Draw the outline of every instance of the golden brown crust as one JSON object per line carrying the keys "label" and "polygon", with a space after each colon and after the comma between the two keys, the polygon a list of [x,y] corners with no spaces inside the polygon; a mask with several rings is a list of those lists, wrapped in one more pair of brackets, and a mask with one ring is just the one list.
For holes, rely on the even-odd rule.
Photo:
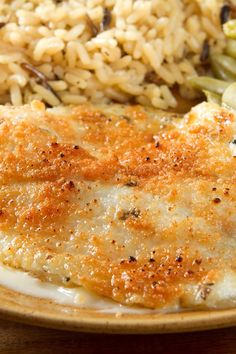
{"label": "golden brown crust", "polygon": [[[139,107],[117,108],[113,112],[111,108],[76,107],[68,114],[57,114],[35,109],[37,105],[32,108],[22,108],[22,118],[16,109],[1,108],[0,142],[0,230],[2,234],[0,242],[0,259],[11,266],[24,269],[44,279],[72,284],[80,284],[103,295],[128,304],[139,304],[149,307],[165,307],[178,303],[185,294],[187,286],[200,284],[207,276],[216,277],[222,267],[230,270],[234,265],[236,243],[231,235],[236,235],[235,204],[236,161],[228,147],[234,136],[234,115],[228,111],[209,106],[197,109],[181,120],[165,118],[159,118]],[[231,246],[230,256],[227,246],[229,238]]]}
{"label": "golden brown crust", "polygon": [[[100,259],[88,257],[83,260],[84,266],[94,273],[92,278],[84,277],[83,282],[88,288],[108,297],[112,297],[117,301],[129,304],[134,304],[144,305],[151,308],[170,306],[174,304],[184,293],[184,285],[190,282],[195,282],[200,280],[207,274],[199,264],[199,260],[197,257],[188,259],[188,251],[186,254],[176,255],[175,252],[162,253],[162,258],[154,255],[145,262],[136,260],[133,256],[127,260],[123,260],[118,264],[114,265],[113,263]],[[107,276],[103,276],[107,274],[112,274],[112,281],[108,281]]]}

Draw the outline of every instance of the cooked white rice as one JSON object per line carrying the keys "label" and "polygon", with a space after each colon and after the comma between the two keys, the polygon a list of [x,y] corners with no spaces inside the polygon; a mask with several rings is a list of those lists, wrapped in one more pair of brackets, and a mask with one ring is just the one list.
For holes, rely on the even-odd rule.
{"label": "cooked white rice", "polygon": [[[8,1],[0,0],[0,77],[0,103],[10,103],[14,105],[20,105],[39,98],[53,106],[61,103],[68,104],[80,104],[88,100],[94,103],[105,103],[111,101],[124,102],[133,101],[163,109],[176,106],[176,100],[172,92],[173,86],[180,86],[182,94],[188,94],[187,77],[196,74],[196,69],[200,62],[200,56],[204,42],[207,38],[210,45],[216,51],[221,51],[224,45],[224,38],[219,21],[219,14],[222,4],[222,0],[89,0],[69,0],[65,1],[37,0],[28,1],[20,0]],[[45,74],[53,91],[57,93],[57,97],[28,71],[21,67],[21,63],[29,63]],[[92,36],[91,22],[99,29],[104,15],[104,8],[110,9],[111,22],[106,30],[101,30],[96,36]],[[150,74],[155,77],[155,83],[150,82]]]}

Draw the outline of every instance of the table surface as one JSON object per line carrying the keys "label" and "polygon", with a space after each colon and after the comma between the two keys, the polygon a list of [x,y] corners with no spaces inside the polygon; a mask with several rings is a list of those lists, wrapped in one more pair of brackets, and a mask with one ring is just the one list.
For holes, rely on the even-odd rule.
{"label": "table surface", "polygon": [[181,354],[192,354],[196,353],[201,354],[207,353],[214,354],[236,354],[236,328],[209,331],[192,333],[178,334],[146,335],[117,335],[91,334],[61,331],[57,330],[36,327],[2,320],[0,320],[0,354],[51,354],[55,353],[62,354],[72,354],[76,353],[81,354],[138,354]]}

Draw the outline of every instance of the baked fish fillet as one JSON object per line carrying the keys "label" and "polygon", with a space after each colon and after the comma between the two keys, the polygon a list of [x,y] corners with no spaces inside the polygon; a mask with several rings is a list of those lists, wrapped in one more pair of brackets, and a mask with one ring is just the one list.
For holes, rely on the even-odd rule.
{"label": "baked fish fillet", "polygon": [[194,307],[225,307],[234,306],[236,299],[236,123],[234,113],[209,103],[202,103],[184,117],[148,110],[142,107],[112,105],[96,107],[88,106],[65,108],[45,109],[42,103],[35,101],[32,105],[18,108],[0,106],[0,259],[4,264],[27,271],[43,280],[70,286],[81,285],[97,293],[128,305],[138,304],[145,307],[166,309]]}

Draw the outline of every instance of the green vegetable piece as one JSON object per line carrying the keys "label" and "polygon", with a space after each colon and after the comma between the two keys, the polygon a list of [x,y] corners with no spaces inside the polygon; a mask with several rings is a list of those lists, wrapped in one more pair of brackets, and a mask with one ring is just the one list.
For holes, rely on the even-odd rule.
{"label": "green vegetable piece", "polygon": [[225,53],[230,56],[234,58],[236,58],[236,40],[232,39],[228,39],[226,44]]}
{"label": "green vegetable piece", "polygon": [[194,88],[200,90],[205,90],[210,91],[214,93],[216,93],[220,95],[224,93],[225,90],[229,87],[231,83],[205,76],[200,77],[196,76],[197,77],[193,77],[188,80],[189,84]]}
{"label": "green vegetable piece", "polygon": [[231,20],[227,22],[223,25],[223,30],[227,38],[229,38],[236,39],[236,20]]}
{"label": "green vegetable piece", "polygon": [[215,104],[221,105],[221,95],[217,94],[207,90],[203,90],[204,93],[206,97],[208,102],[213,103],[217,103]]}
{"label": "green vegetable piece", "polygon": [[215,63],[216,61],[222,68],[231,73],[234,75],[236,75],[236,60],[226,55],[220,54],[218,54],[214,56]]}
{"label": "green vegetable piece", "polygon": [[222,80],[231,82],[235,82],[236,80],[236,76],[231,73],[227,70],[226,70],[220,65],[222,64],[213,58],[215,57],[211,58],[211,67],[215,77]]}
{"label": "green vegetable piece", "polygon": [[233,109],[236,110],[236,83],[233,83],[226,89],[222,97],[222,101],[223,105],[224,105]]}

